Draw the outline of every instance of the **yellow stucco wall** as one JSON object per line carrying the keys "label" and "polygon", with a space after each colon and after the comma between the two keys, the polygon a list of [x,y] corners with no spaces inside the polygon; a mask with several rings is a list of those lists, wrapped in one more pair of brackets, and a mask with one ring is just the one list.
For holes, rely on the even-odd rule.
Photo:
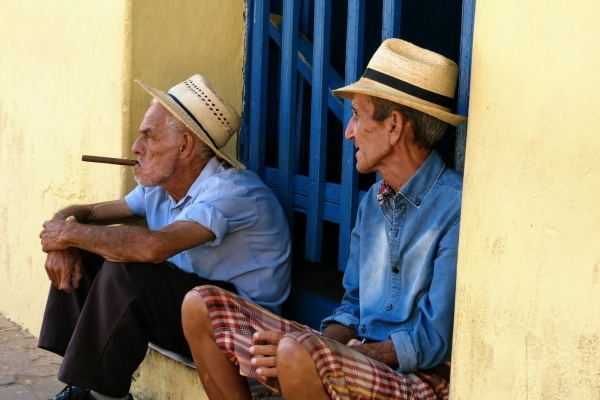
{"label": "yellow stucco wall", "polygon": [[586,1],[509,0],[501,2],[477,1],[472,77],[460,245],[452,379],[452,399],[600,399],[600,207],[600,54],[599,3]]}
{"label": "yellow stucco wall", "polygon": [[[160,89],[166,90],[194,74],[200,73],[207,78],[241,115],[242,105],[244,48],[245,41],[245,0],[190,0],[171,2],[133,0],[130,14],[131,26],[131,77],[145,81]],[[142,95],[143,90],[138,84],[130,85],[131,91],[132,122],[133,134],[127,146],[128,152],[133,142],[140,122],[148,106],[151,97],[147,94]],[[231,153],[235,155],[235,141],[230,141],[227,148]]]}
{"label": "yellow stucco wall", "polygon": [[245,18],[245,0],[186,0],[163,2],[135,0],[76,1],[0,0],[0,192],[0,312],[38,335],[49,283],[43,267],[45,256],[41,251],[38,236],[42,222],[58,210],[70,204],[95,202],[123,197],[135,184],[127,167],[81,163],[81,154],[89,154],[119,157],[132,157],[130,150],[140,121],[150,102],[150,96],[132,80],[140,78],[164,90],[196,73],[206,75],[239,112],[242,103]]}
{"label": "yellow stucco wall", "polygon": [[90,153],[120,156],[122,152],[124,35],[124,5],[119,1],[97,2],[82,2],[59,0],[53,2],[0,0],[0,131],[0,268],[0,310],[13,320],[38,334],[49,283],[43,267],[45,258],[41,250],[38,236],[43,221],[50,218],[55,211],[71,203],[100,201],[121,195],[124,171],[121,167],[101,168],[80,162],[81,155]]}

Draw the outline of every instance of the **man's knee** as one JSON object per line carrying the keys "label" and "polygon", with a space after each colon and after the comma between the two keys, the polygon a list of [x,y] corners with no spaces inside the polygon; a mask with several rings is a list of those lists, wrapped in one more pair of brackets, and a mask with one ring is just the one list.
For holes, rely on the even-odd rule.
{"label": "man's knee", "polygon": [[211,302],[218,302],[219,298],[227,293],[222,289],[216,286],[210,285],[203,285],[195,288],[193,291],[197,292],[200,296],[202,298]]}
{"label": "man's knee", "polygon": [[283,337],[279,343],[277,349],[277,365],[278,369],[292,369],[308,365],[314,364],[312,358],[304,346],[300,343],[292,338],[287,337]]}
{"label": "man's knee", "polygon": [[94,285],[98,288],[102,288],[102,290],[115,290],[120,293],[124,289],[129,291],[136,287],[132,274],[128,270],[128,263],[117,263],[108,261],[104,261],[95,281]]}
{"label": "man's knee", "polygon": [[204,301],[201,294],[195,289],[188,292],[185,296],[182,305],[182,317],[199,317],[208,318],[209,316],[208,310]]}
{"label": "man's knee", "polygon": [[146,282],[152,284],[160,274],[157,275],[156,270],[150,272],[149,268],[166,268],[161,265],[150,265],[141,263],[129,262],[113,262],[105,260],[99,273],[98,277],[106,284],[113,284],[120,287],[123,284],[128,285],[133,282],[138,286],[142,288],[146,286]]}
{"label": "man's knee", "polygon": [[99,273],[106,279],[117,279],[117,280],[122,278],[123,274],[129,275],[128,268],[129,264],[134,265],[131,263],[121,263],[113,262],[105,260]]}
{"label": "man's knee", "polygon": [[201,331],[204,332],[209,332],[213,330],[207,327],[212,327],[208,310],[201,294],[197,289],[190,290],[184,298],[181,309],[183,329],[186,337],[190,334],[196,334]]}
{"label": "man's knee", "polygon": [[322,383],[313,359],[307,349],[299,342],[292,338],[287,337],[283,337],[279,343],[277,348],[276,359],[279,382],[284,396],[288,393],[297,393],[308,389],[315,390],[320,393],[323,391]]}

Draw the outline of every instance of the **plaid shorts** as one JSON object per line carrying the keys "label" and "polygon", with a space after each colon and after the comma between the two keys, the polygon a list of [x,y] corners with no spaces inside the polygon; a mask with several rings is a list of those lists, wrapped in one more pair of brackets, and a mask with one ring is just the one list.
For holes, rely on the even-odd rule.
{"label": "plaid shorts", "polygon": [[313,359],[323,383],[332,399],[417,399],[421,400],[448,399],[449,393],[449,364],[440,365],[435,369],[404,374],[399,373],[386,365],[361,354],[348,346],[322,337],[319,332],[307,326],[284,319],[234,294],[213,286],[203,286],[195,288],[202,296],[207,306],[215,333],[217,345],[230,360],[238,366],[242,375],[256,379],[271,389],[277,391],[276,379],[258,376],[250,361],[252,356],[249,352],[253,334],[258,331],[277,331],[286,332],[285,336],[294,339],[305,347]]}

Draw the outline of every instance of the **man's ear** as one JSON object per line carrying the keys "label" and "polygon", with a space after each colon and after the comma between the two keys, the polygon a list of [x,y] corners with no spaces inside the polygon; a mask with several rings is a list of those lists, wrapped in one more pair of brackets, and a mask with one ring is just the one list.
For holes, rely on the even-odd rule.
{"label": "man's ear", "polygon": [[405,116],[401,112],[397,110],[393,110],[391,114],[388,118],[388,132],[390,139],[390,144],[393,146],[399,141],[403,134],[405,126],[408,122]]}
{"label": "man's ear", "polygon": [[184,158],[190,155],[195,145],[194,140],[193,134],[189,132],[184,132],[181,136],[180,144],[179,145],[179,149],[181,157]]}

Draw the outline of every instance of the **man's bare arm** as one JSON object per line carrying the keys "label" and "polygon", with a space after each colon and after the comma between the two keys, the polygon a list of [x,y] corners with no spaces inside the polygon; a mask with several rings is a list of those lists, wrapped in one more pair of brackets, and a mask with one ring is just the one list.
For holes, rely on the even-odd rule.
{"label": "man's bare arm", "polygon": [[168,225],[155,232],[146,228],[130,226],[99,226],[80,224],[72,217],[64,221],[58,220],[46,221],[40,236],[42,240],[42,251],[49,252],[74,247],[82,249],[98,254],[111,261],[120,262],[140,262],[159,263],[176,254],[188,249],[199,245],[215,237],[213,233],[198,223],[178,221]]}
{"label": "man's bare arm", "polygon": [[345,344],[352,339],[356,339],[356,332],[354,328],[351,328],[336,322],[333,322],[328,325],[323,332],[323,336],[327,338],[343,344]]}
{"label": "man's bare arm", "polygon": [[54,220],[66,220],[67,217],[72,216],[80,223],[99,223],[105,225],[120,223],[132,222],[141,219],[141,218],[133,213],[124,199],[97,203],[86,205],[73,205],[61,210],[54,215]]}
{"label": "man's bare arm", "polygon": [[[371,358],[381,362],[393,368],[398,368],[398,362],[397,357],[393,343],[390,339],[386,341],[359,345],[351,347],[355,350]],[[346,344],[351,339],[356,338],[356,333],[354,329],[334,322],[329,324],[323,332],[323,336],[341,343]]]}
{"label": "man's bare arm", "polygon": [[[107,224],[131,222],[140,219],[129,208],[125,200],[121,199],[122,200],[110,201],[86,205],[73,205],[61,210],[54,215],[54,220],[65,221],[68,217],[73,216],[79,221],[85,223],[96,223]],[[45,264],[45,269],[52,284],[58,288],[67,292],[71,292],[76,289],[82,276],[81,265],[81,257],[77,248],[72,247],[64,249],[48,252]]]}
{"label": "man's bare arm", "polygon": [[397,356],[392,340],[387,340],[385,341],[358,345],[351,348],[369,357],[385,364],[394,369],[398,368],[399,365]]}

